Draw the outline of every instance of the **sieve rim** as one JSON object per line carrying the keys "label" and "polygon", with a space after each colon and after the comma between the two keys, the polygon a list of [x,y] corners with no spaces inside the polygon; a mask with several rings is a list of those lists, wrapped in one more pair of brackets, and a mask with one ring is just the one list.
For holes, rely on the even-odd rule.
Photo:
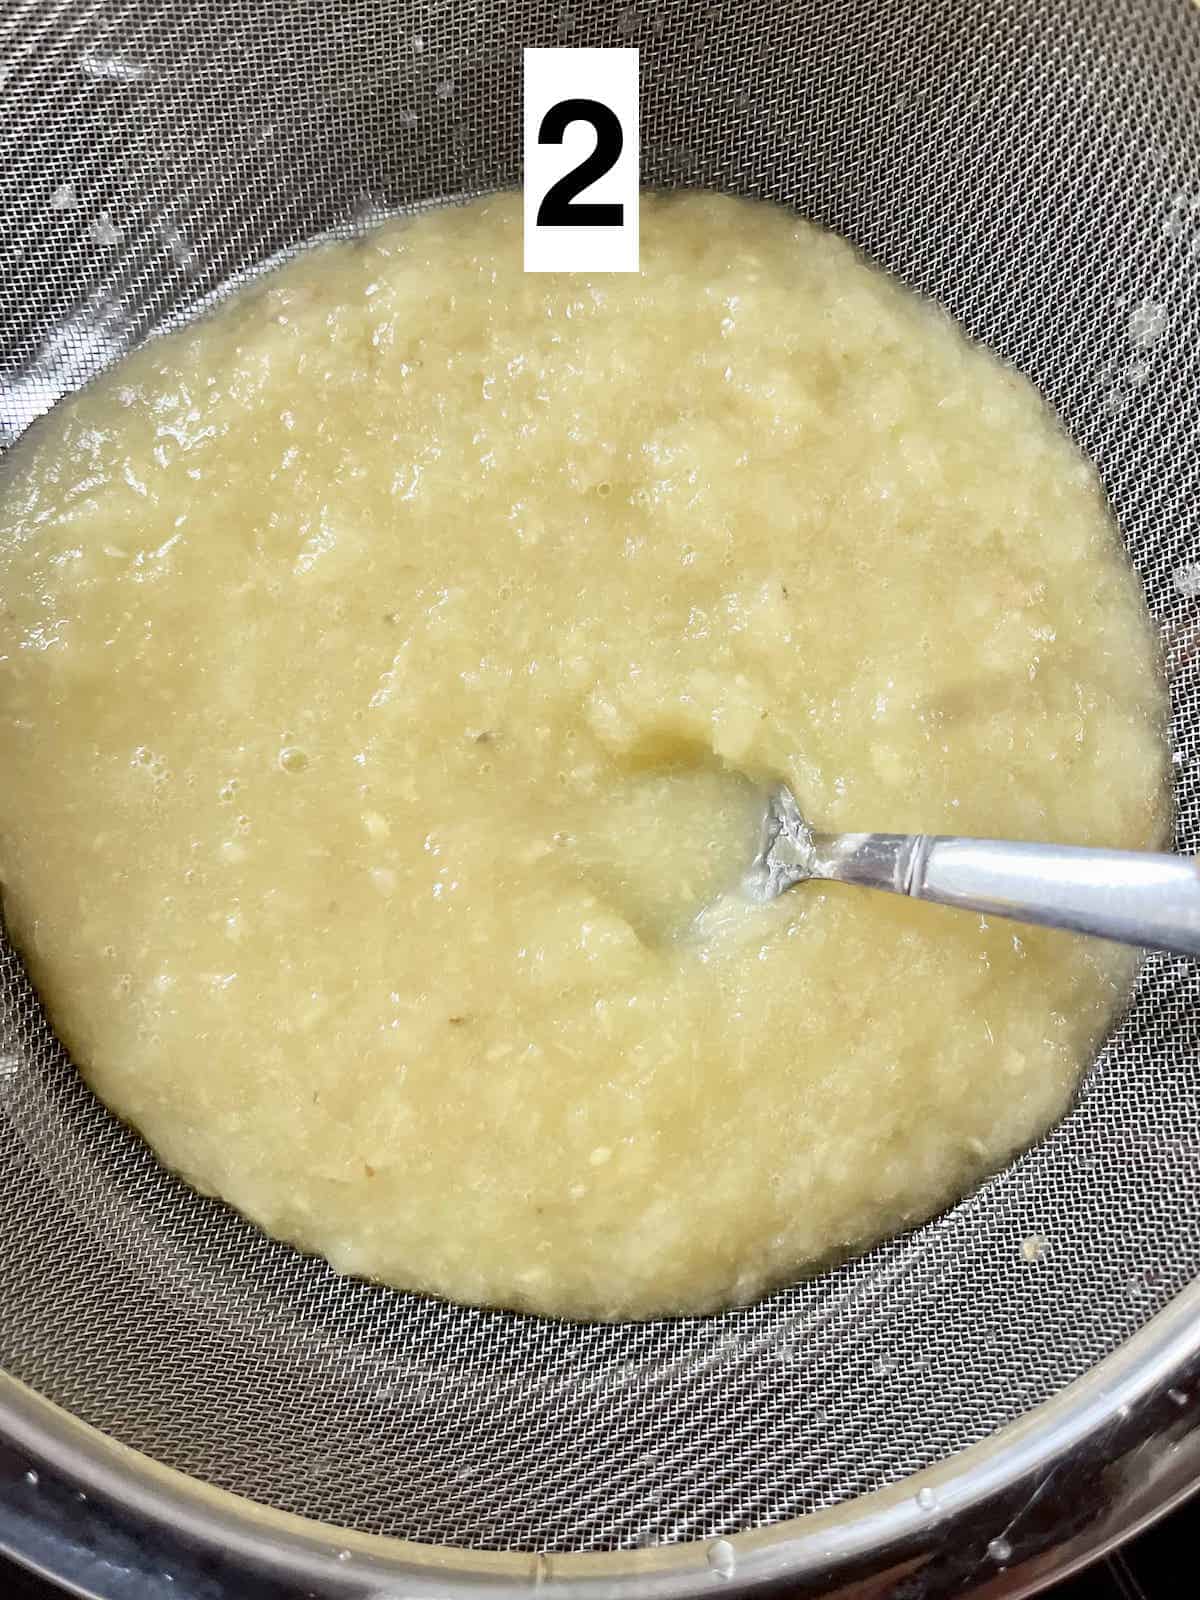
{"label": "sieve rim", "polygon": [[903,1575],[922,1600],[966,1594],[1003,1570],[1008,1600],[1030,1595],[1086,1564],[1161,1516],[1200,1486],[1200,1280],[1195,1280],[1138,1332],[1088,1373],[1004,1429],[913,1477],[834,1507],[728,1539],[636,1550],[562,1554],[474,1551],[343,1530],[265,1506],[166,1467],[103,1434],[0,1370],[0,1552],[91,1600],[122,1600],[131,1595],[187,1594],[190,1600],[232,1600],[252,1577],[260,1600],[283,1600],[299,1586],[325,1600],[393,1600],[392,1584],[403,1582],[405,1600],[442,1600],[484,1592],[503,1600],[536,1592],[547,1600],[675,1600],[709,1591],[719,1570],[723,1595],[762,1594],[786,1582],[790,1593],[881,1597]]}

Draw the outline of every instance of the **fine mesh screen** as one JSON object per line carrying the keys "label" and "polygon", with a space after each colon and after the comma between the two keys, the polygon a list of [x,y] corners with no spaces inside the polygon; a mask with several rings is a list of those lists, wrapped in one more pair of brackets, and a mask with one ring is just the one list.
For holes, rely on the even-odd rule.
{"label": "fine mesh screen", "polygon": [[[720,5],[333,0],[9,1],[0,20],[0,423],[6,438],[105,361],[276,251],[391,209],[517,182],[520,49],[525,44],[638,44],[642,51],[645,182],[715,186],[784,201],[845,233],[1035,378],[1101,468],[1166,641],[1173,678],[1180,848],[1200,850],[1200,384],[1200,12],[1187,0],[777,0]],[[569,1550],[698,1537],[765,1524],[875,1488],[987,1435],[1112,1352],[1200,1268],[1200,971],[1156,957],[1145,967],[1136,1004],[1068,1120],[1043,1145],[942,1219],[835,1272],[726,1317],[631,1327],[576,1327],[454,1308],[339,1279],[182,1188],[92,1100],[51,1038],[14,958],[0,953],[0,1363],[89,1422],[173,1466],[280,1507],[366,1530],[477,1547]]]}

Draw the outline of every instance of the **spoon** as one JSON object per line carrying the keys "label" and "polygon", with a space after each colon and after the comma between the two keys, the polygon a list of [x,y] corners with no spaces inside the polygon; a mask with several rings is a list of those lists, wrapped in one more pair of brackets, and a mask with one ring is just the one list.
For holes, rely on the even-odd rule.
{"label": "spoon", "polygon": [[759,851],[744,881],[745,892],[755,901],[766,902],[810,878],[878,889],[981,913],[1075,931],[1141,947],[1200,957],[1200,862],[1180,855],[922,834],[858,833],[829,834],[811,830],[790,790],[781,784],[769,796]]}

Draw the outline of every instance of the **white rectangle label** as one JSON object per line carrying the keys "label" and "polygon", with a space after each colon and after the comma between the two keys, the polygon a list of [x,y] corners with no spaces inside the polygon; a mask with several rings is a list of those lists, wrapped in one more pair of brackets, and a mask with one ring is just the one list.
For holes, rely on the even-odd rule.
{"label": "white rectangle label", "polygon": [[525,271],[632,272],[639,271],[639,54],[636,48],[528,48],[524,50],[524,259]]}

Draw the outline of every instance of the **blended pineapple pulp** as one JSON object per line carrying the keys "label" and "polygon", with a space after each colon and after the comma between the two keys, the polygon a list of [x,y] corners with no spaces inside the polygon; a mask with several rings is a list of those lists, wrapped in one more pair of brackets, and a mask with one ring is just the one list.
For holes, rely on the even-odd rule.
{"label": "blended pineapple pulp", "polygon": [[93,1089],[191,1183],[342,1270],[459,1299],[576,1317],[638,1317],[727,1306],[932,1214],[1058,1118],[1129,986],[1136,958],[1117,947],[834,886],[807,885],[702,937],[691,919],[749,863],[765,785],[786,779],[817,827],[969,833],[1129,847],[1158,845],[1167,816],[1162,690],[1149,620],[1095,476],[1029,384],[838,239],[766,205],[701,195],[643,199],[641,276],[525,276],[516,196],[436,212],[298,257],[58,406],[13,452],[0,485],[0,867],[7,921],[58,1031]]}

